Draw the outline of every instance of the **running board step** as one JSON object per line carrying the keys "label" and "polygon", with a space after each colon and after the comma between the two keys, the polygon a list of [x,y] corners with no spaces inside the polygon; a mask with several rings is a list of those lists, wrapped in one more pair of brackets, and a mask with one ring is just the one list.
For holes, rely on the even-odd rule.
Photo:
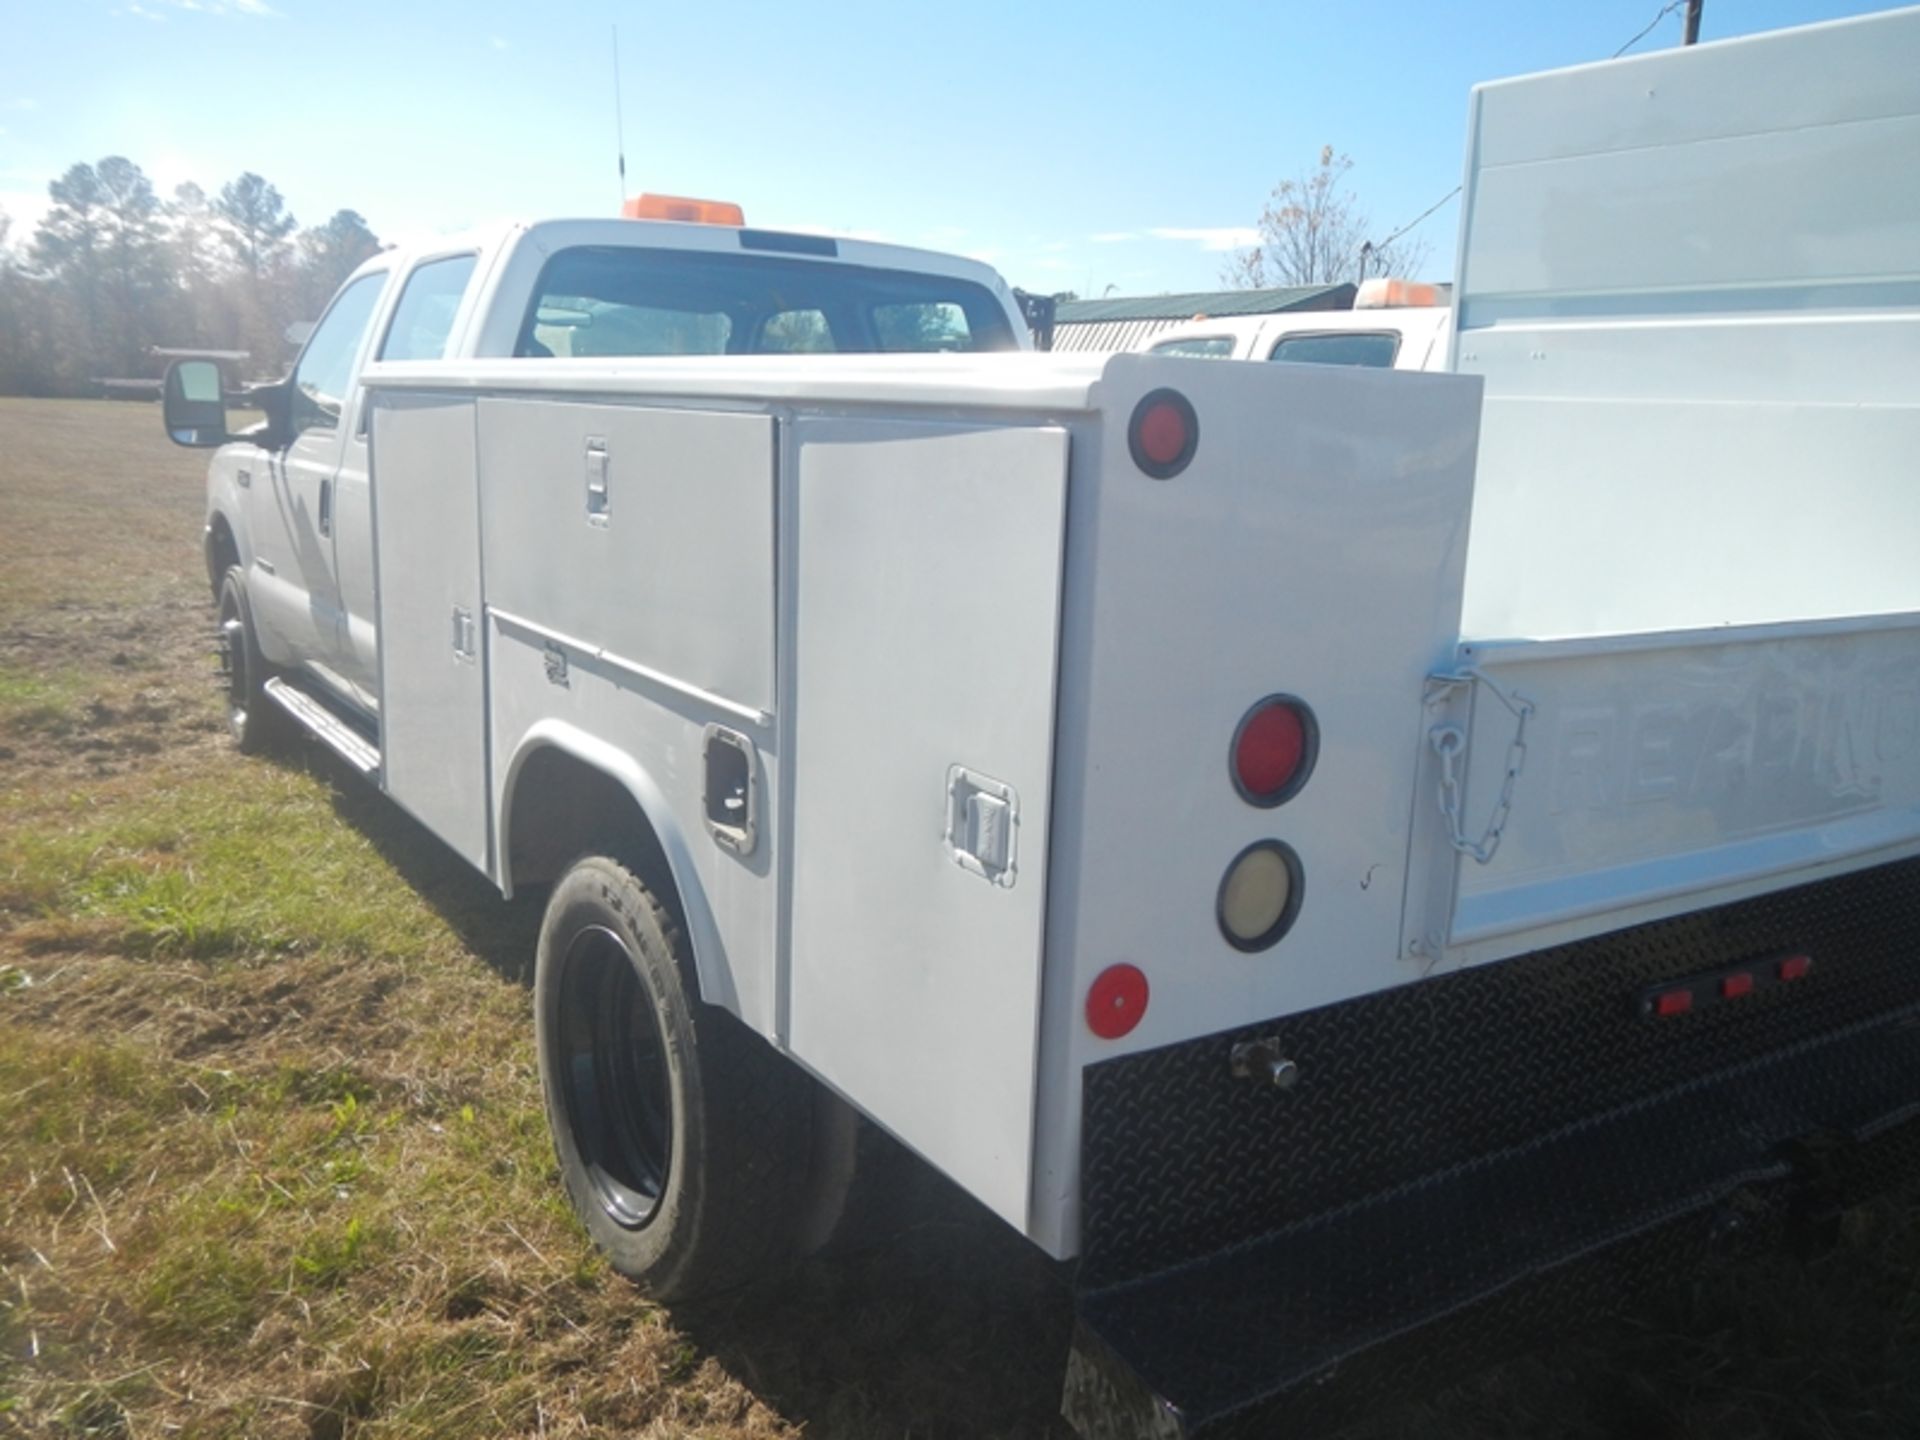
{"label": "running board step", "polygon": [[365,776],[372,776],[380,769],[382,756],[379,748],[324,702],[305,690],[281,677],[275,677],[266,681],[264,688],[266,694],[304,728]]}

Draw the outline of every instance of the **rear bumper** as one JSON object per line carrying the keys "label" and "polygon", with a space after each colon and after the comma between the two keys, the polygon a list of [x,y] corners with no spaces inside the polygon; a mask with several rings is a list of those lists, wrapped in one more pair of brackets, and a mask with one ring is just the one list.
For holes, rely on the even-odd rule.
{"label": "rear bumper", "polygon": [[[1095,1066],[1086,1075],[1079,1313],[1065,1409],[1085,1435],[1260,1434],[1337,1423],[1390,1392],[1430,1388],[1685,1274],[1706,1254],[1765,1249],[1920,1169],[1920,860],[1886,866]],[[1808,978],[1663,1021],[1647,1017],[1639,1000],[1649,987],[1790,952],[1815,957]],[[1286,1091],[1233,1076],[1232,1049],[1255,1041],[1295,1062],[1299,1082]]]}

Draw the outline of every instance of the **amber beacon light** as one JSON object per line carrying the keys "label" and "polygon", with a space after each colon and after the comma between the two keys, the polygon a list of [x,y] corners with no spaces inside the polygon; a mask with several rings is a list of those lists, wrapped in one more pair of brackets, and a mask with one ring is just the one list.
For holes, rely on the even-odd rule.
{"label": "amber beacon light", "polygon": [[740,227],[745,225],[743,208],[737,203],[703,199],[649,194],[643,194],[623,202],[622,216],[629,219],[670,221]]}

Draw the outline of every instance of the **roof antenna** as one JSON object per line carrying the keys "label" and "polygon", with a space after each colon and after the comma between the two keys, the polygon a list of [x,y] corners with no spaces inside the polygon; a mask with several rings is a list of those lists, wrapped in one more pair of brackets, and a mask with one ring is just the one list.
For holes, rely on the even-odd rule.
{"label": "roof antenna", "polygon": [[620,200],[623,208],[627,197],[626,168],[624,150],[624,123],[622,107],[619,54],[618,29],[617,24],[612,27],[613,47],[614,82],[616,106],[616,138],[620,187]]}

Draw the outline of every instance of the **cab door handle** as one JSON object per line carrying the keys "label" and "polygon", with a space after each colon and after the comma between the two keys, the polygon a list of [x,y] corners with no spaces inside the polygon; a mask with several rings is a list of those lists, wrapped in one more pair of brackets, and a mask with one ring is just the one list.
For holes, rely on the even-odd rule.
{"label": "cab door handle", "polygon": [[320,483],[318,502],[318,530],[321,535],[330,537],[332,528],[332,506],[333,486],[331,478],[324,478]]}

